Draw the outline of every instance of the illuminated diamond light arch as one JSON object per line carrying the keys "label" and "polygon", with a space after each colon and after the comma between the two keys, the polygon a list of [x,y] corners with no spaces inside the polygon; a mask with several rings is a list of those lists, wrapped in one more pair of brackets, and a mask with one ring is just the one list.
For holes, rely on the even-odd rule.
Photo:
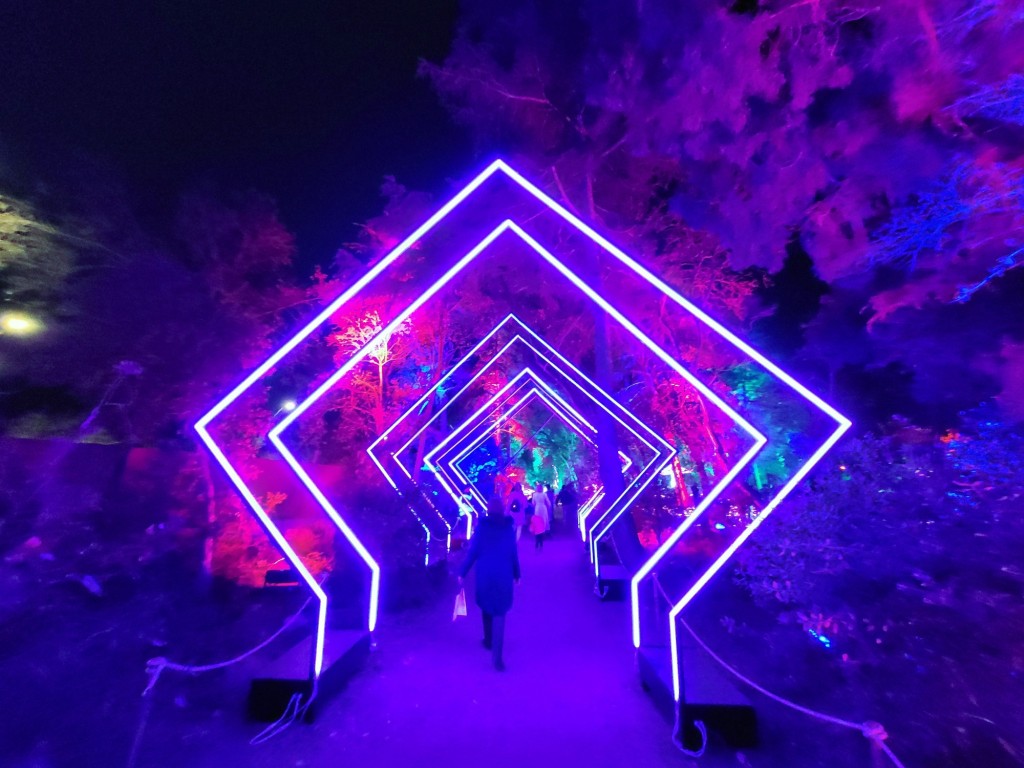
{"label": "illuminated diamond light arch", "polygon": [[[673,448],[647,425],[626,409],[515,315],[509,315],[498,324],[457,362],[449,370],[442,378],[413,404],[368,447],[368,453],[391,485],[395,487],[394,481],[377,455],[377,449],[389,440],[392,432],[423,407],[428,400],[477,355],[487,342],[491,341],[499,331],[510,330],[516,334],[454,394],[449,396],[444,405],[403,444],[390,453],[390,457],[407,477],[411,477],[411,472],[400,459],[418,437],[438,419],[480,378],[517,345],[522,345],[541,360],[565,382],[604,410],[652,451],[659,451],[653,443],[657,443],[666,451],[671,452]],[[552,389],[548,393],[557,396]]]}
{"label": "illuminated diamond light arch", "polygon": [[[490,438],[491,433],[513,418],[528,406],[538,401],[544,404],[553,416],[583,440],[591,445],[596,446],[595,440],[586,433],[596,434],[596,429],[590,425],[575,411],[563,411],[558,402],[548,397],[544,389],[526,384],[509,399],[515,401],[512,405],[502,404],[500,412],[493,412],[491,419],[481,422],[464,440],[454,441],[445,446],[445,450],[431,466],[434,472],[446,478],[443,482],[450,483],[452,487],[461,484],[467,485],[474,497],[478,510],[486,510],[486,501],[476,485],[460,467],[459,463]],[[630,459],[620,452],[624,474],[633,465]],[[447,458],[465,443],[469,445],[453,457]],[[602,491],[600,487],[590,495],[595,496]]]}
{"label": "illuminated diamond light arch", "polygon": [[[281,438],[281,434],[336,385],[348,372],[394,332],[456,276],[482,254],[501,236],[517,237],[609,315],[636,339],[647,347],[711,401],[751,438],[753,445],[708,494],[697,509],[696,516],[709,506],[754,458],[767,440],[726,402],[646,335],[620,311],[609,303],[560,260],[514,222],[506,220],[489,233],[454,265],[397,315],[330,377],[269,432],[268,437],[313,496],[331,517],[340,516],[322,491]],[[379,587],[379,566],[371,585],[370,606],[370,625],[375,626]],[[596,562],[594,538],[591,534],[592,557]],[[638,493],[634,491],[625,506],[634,501]],[[618,514],[625,510],[619,507]]]}
{"label": "illuminated diamond light arch", "polygon": [[[459,439],[461,432],[453,432],[444,438],[425,460],[430,470],[441,479],[450,493],[455,493],[452,487],[457,484],[456,478],[469,482],[457,465],[460,460],[487,439],[488,434],[498,425],[508,420],[535,399],[539,399],[559,418],[585,441],[595,444],[586,431],[596,435],[597,431],[583,416],[565,402],[550,397],[550,385],[536,377],[532,370],[526,368],[516,379],[526,377],[516,388],[495,399],[492,406],[480,410],[489,412],[490,416],[472,422],[473,426],[463,438]],[[631,482],[638,482],[643,478],[650,466],[656,463],[660,457],[657,452],[654,458],[643,467],[640,474]],[[480,511],[486,510],[486,501],[471,482]],[[632,465],[632,461],[620,451],[619,455],[625,473]],[[470,446],[449,460],[448,457],[466,443]],[[461,426],[471,425],[471,420],[466,420]],[[509,401],[513,401],[512,406],[506,406]],[[507,407],[504,412],[497,412]]]}
{"label": "illuminated diamond light arch", "polygon": [[[375,452],[389,439],[392,431],[417,411],[488,342],[501,330],[509,328],[517,333],[485,365],[466,382],[458,392],[448,398],[445,404],[401,446],[390,454],[390,460],[394,461],[407,478],[412,479],[412,470],[403,464],[402,457],[415,440],[446,412],[476,381],[490,370],[515,345],[524,346],[541,360],[572,388],[579,391],[631,433],[642,443],[656,454],[654,461],[664,456],[670,457],[675,450],[647,425],[626,409],[516,316],[510,314],[470,350],[429,390],[425,393],[383,433],[368,449],[368,453],[392,486],[397,489],[397,485]],[[583,520],[603,498],[603,494],[591,504],[582,506]],[[581,524],[581,535],[586,542],[588,532],[586,526]],[[454,499],[458,494],[446,486],[446,490]],[[616,518],[626,507],[620,505]],[[557,396],[555,392],[548,387],[549,394]]]}
{"label": "illuminated diamond light arch", "polygon": [[[463,438],[451,432],[437,447],[439,454],[436,459],[428,462],[429,469],[453,487],[460,483],[468,483],[474,494],[474,500],[481,512],[486,511],[486,500],[459,465],[463,459],[488,439],[489,434],[537,400],[545,404],[553,415],[587,442],[594,443],[587,433],[596,434],[596,429],[577,411],[568,404],[551,397],[549,393],[549,384],[536,378],[532,371],[525,371],[527,378],[490,409],[490,417],[478,421]],[[619,455],[624,465],[624,472],[633,462],[620,451]]]}
{"label": "illuminated diamond light arch", "polygon": [[[503,235],[517,237],[624,328],[629,333],[711,401],[751,438],[753,444],[705,497],[690,520],[695,519],[715,501],[749,464],[768,440],[703,382],[659,346],[617,308],[613,306],[554,255],[514,222],[505,220],[489,233],[385,326],[344,364],[269,432],[268,438],[331,520],[335,522],[344,535],[352,537],[354,547],[365,552],[365,546],[356,538],[333,505],[282,439],[281,435],[350,371],[445,286],[450,280],[467,267]],[[380,566],[372,559],[368,625],[371,632],[376,625],[380,583]],[[316,643],[322,655],[323,635],[322,629]],[[637,610],[635,632],[639,631]]]}
{"label": "illuminated diamond light arch", "polygon": [[[656,455],[641,471],[641,477],[635,482],[644,484],[633,490],[632,483],[609,504],[606,512],[598,522],[608,522],[600,535],[594,535],[596,526],[581,525],[583,538],[591,541],[591,558],[595,565],[595,574],[599,575],[599,560],[597,556],[597,543],[664,466],[671,462],[675,450],[665,440],[620,404],[517,317],[509,315],[489,333],[403,414],[369,447],[368,453],[392,486],[397,489],[397,485],[376,453],[379,446],[386,441],[397,426],[422,408],[427,399],[440,388],[500,330],[507,327],[517,333],[425,423],[397,449],[389,455],[408,479],[412,478],[412,470],[403,463],[402,458],[409,447],[452,406],[457,402],[472,385],[516,346],[523,347],[540,359],[568,385],[603,410]],[[457,502],[458,492],[445,485],[445,490]],[[582,521],[594,509],[594,505],[585,506]],[[559,396],[548,386],[548,393],[553,397]]]}
{"label": "illuminated diamond light arch", "polygon": [[[809,404],[835,422],[834,430],[764,507],[759,515],[691,586],[672,609],[670,630],[673,640],[673,666],[675,694],[679,699],[677,648],[675,642],[675,617],[805,476],[850,426],[849,421],[807,388],[692,303],[502,161],[492,163],[438,211],[227,394],[195,425],[198,433],[254,513],[319,602],[313,673],[320,674],[328,600],[284,535],[261,506],[254,493],[212,435],[209,427],[237,400],[403,254],[489,180],[499,176],[508,179],[628,271],[667,297],[673,310],[687,314],[709,328],[747,358],[757,363]],[[732,418],[754,443],[707,495],[698,507],[641,567],[631,580],[631,595],[634,644],[640,645],[638,584],[652,572],[699,517],[752,460],[768,440],[638,326],[621,307],[612,305],[519,225],[506,219],[375,337],[353,355],[339,371],[269,432],[268,438],[370,570],[371,578],[368,627],[372,632],[377,620],[380,567],[339,513],[319,489],[281,440],[281,435],[319,397],[369,353],[376,344],[427,301],[451,278],[505,232],[519,237],[644,346]]]}

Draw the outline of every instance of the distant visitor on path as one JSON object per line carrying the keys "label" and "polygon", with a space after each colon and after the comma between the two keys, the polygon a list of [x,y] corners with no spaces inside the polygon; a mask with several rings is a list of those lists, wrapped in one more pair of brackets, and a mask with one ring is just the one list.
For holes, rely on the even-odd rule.
{"label": "distant visitor on path", "polygon": [[562,488],[556,500],[562,505],[563,517],[565,526],[570,529],[578,524],[578,496],[573,483],[566,483]]}
{"label": "distant visitor on path", "polygon": [[492,651],[494,667],[499,671],[504,671],[503,648],[505,617],[512,605],[514,584],[518,583],[521,575],[516,540],[515,525],[512,519],[505,515],[505,506],[499,496],[493,496],[488,500],[487,514],[479,523],[470,544],[468,554],[459,572],[459,587],[463,586],[466,575],[476,565],[475,603],[481,608],[483,623],[483,647]]}
{"label": "distant visitor on path", "polygon": [[551,518],[551,504],[550,497],[541,483],[537,483],[533,496],[534,513],[530,523],[530,530],[535,536],[535,549],[542,549],[545,535],[550,528]]}
{"label": "distant visitor on path", "polygon": [[514,522],[517,542],[520,539],[523,527],[526,522],[526,498],[521,485],[518,481],[514,481],[505,501],[506,512]]}

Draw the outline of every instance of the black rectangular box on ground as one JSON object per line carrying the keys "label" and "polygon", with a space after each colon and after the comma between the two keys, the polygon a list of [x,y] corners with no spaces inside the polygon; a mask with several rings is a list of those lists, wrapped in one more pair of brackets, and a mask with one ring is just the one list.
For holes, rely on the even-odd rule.
{"label": "black rectangular box on ground", "polygon": [[679,732],[675,734],[687,749],[696,750],[700,748],[702,739],[696,723],[701,721],[709,732],[716,734],[732,747],[754,747],[757,743],[756,712],[750,702],[714,665],[714,661],[696,647],[684,647],[681,652],[681,695],[678,703],[674,700],[669,649],[662,647],[638,649],[637,658],[641,683],[668,722],[675,722],[678,713]]}
{"label": "black rectangular box on ground", "polygon": [[628,588],[628,575],[626,570],[621,564],[602,565],[597,582],[597,594],[602,601],[622,601],[627,598]]}
{"label": "black rectangular box on ground", "polygon": [[[293,696],[300,695],[299,705],[307,703],[312,690],[312,682],[307,679],[256,678],[251,681],[246,703],[246,714],[248,719],[258,722],[276,722],[284,715]],[[312,707],[306,711],[305,721],[312,722]]]}
{"label": "black rectangular box on ground", "polygon": [[361,668],[370,651],[371,635],[365,631],[327,629],[322,673],[317,681],[315,701],[309,706],[309,698],[313,690],[310,669],[312,638],[305,638],[262,667],[263,676],[252,678],[246,704],[247,718],[259,722],[275,722],[283,717],[293,696],[300,694],[299,706],[304,707],[303,722],[313,722],[316,708],[335,696]]}

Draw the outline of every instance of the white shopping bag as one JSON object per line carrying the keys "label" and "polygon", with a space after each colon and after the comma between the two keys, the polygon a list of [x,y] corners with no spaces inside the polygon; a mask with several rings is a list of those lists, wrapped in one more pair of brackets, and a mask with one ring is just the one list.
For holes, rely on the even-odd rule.
{"label": "white shopping bag", "polygon": [[454,621],[461,616],[463,617],[467,615],[467,609],[465,589],[460,589],[456,597],[453,613],[453,621]]}

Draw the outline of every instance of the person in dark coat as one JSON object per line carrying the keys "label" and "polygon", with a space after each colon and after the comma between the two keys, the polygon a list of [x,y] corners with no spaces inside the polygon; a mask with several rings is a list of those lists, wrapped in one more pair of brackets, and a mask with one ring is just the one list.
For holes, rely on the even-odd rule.
{"label": "person in dark coat", "polygon": [[567,528],[578,527],[579,523],[578,518],[578,508],[579,510],[578,498],[574,484],[568,482],[562,488],[558,496],[558,501],[562,506],[564,523]]}
{"label": "person in dark coat", "polygon": [[503,647],[505,616],[511,608],[513,600],[513,586],[520,581],[520,570],[514,521],[505,514],[504,504],[500,497],[494,496],[488,500],[487,515],[480,521],[471,540],[468,553],[459,573],[459,586],[462,587],[467,574],[476,564],[476,578],[475,601],[482,611],[484,639],[483,646],[492,651],[495,668],[500,671],[504,670]]}

